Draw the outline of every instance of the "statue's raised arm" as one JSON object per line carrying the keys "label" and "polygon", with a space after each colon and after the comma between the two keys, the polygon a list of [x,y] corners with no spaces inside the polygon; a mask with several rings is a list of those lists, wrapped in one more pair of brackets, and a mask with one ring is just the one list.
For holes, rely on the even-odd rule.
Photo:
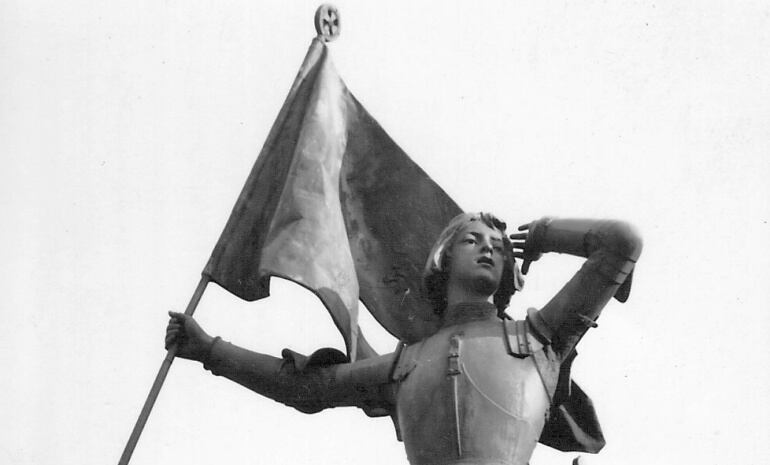
{"label": "statue's raised arm", "polygon": [[526,274],[530,262],[538,259],[542,253],[552,252],[563,253],[588,258],[581,268],[565,286],[539,311],[530,311],[528,318],[538,335],[551,344],[562,360],[568,356],[589,327],[596,327],[596,320],[604,307],[613,296],[623,303],[628,298],[633,270],[642,249],[642,240],[633,228],[625,222],[609,220],[565,219],[544,218],[519,228],[524,233],[512,234],[514,249],[521,249],[514,254],[524,260],[523,269]]}

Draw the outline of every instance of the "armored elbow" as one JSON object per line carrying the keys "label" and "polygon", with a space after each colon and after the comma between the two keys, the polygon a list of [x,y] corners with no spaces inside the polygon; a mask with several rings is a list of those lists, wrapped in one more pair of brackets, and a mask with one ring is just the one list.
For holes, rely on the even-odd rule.
{"label": "armored elbow", "polygon": [[627,222],[619,221],[611,221],[602,232],[602,240],[603,246],[619,256],[631,261],[636,262],[641,253],[643,246],[643,242],[636,228]]}
{"label": "armored elbow", "polygon": [[282,350],[283,362],[280,369],[275,376],[275,390],[270,397],[279,402],[292,407],[303,413],[311,414],[334,406],[332,400],[334,392],[335,377],[331,366],[340,363],[346,363],[347,357],[336,349],[320,349],[308,357],[288,349]]}

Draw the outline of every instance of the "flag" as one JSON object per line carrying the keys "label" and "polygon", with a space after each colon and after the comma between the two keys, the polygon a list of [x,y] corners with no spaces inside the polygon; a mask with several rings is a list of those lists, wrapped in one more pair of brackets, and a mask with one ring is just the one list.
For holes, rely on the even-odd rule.
{"label": "flag", "polygon": [[251,301],[268,296],[270,276],[289,279],[313,291],[324,304],[342,334],[351,360],[375,354],[358,330],[358,299],[390,333],[409,343],[431,335],[439,326],[428,302],[420,294],[421,271],[431,246],[445,225],[462,210],[393,141],[348,90],[333,67],[326,45],[320,39],[314,39],[293,85],[204,270],[206,276],[240,298]]}

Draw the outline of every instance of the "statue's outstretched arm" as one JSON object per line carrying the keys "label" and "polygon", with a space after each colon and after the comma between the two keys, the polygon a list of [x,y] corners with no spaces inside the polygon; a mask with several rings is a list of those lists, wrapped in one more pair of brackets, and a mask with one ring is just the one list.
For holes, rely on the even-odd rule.
{"label": "statue's outstretched arm", "polygon": [[395,389],[390,380],[397,353],[374,357],[348,364],[346,355],[335,349],[322,349],[307,357],[285,348],[282,359],[244,349],[207,334],[191,316],[169,311],[170,318],[165,339],[166,349],[176,344],[178,357],[200,361],[207,370],[216,375],[223,376],[258,393],[307,413],[314,413],[326,408],[341,406],[358,406],[371,416],[390,415],[393,410]]}
{"label": "statue's outstretched arm", "polygon": [[[588,258],[580,269],[570,280],[539,312],[531,312],[529,318],[535,329],[552,342],[555,351],[563,357],[568,355],[589,327],[596,326],[595,322],[604,306],[619,290],[631,273],[642,249],[642,239],[628,223],[610,220],[554,219],[545,218],[534,222],[523,229],[528,229],[524,253],[525,260],[537,258],[540,253],[551,252],[565,253]],[[628,282],[621,293],[627,295]]]}
{"label": "statue's outstretched arm", "polygon": [[283,351],[284,358],[278,358],[244,349],[215,337],[209,351],[202,360],[205,368],[216,375],[223,376],[267,397],[295,408],[305,413],[314,413],[327,408],[342,406],[357,406],[373,417],[391,414],[393,402],[393,387],[388,381],[394,358],[394,353],[353,363],[345,363],[345,355],[334,349],[321,349],[308,358],[288,350]]}

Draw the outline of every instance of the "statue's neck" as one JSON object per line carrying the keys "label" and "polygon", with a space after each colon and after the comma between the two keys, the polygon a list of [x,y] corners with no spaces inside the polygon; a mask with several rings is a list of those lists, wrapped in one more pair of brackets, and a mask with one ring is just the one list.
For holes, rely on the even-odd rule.
{"label": "statue's neck", "polygon": [[495,306],[488,302],[471,302],[469,303],[458,303],[447,307],[444,313],[442,324],[443,327],[475,321],[479,321],[494,318],[497,314],[497,310]]}

